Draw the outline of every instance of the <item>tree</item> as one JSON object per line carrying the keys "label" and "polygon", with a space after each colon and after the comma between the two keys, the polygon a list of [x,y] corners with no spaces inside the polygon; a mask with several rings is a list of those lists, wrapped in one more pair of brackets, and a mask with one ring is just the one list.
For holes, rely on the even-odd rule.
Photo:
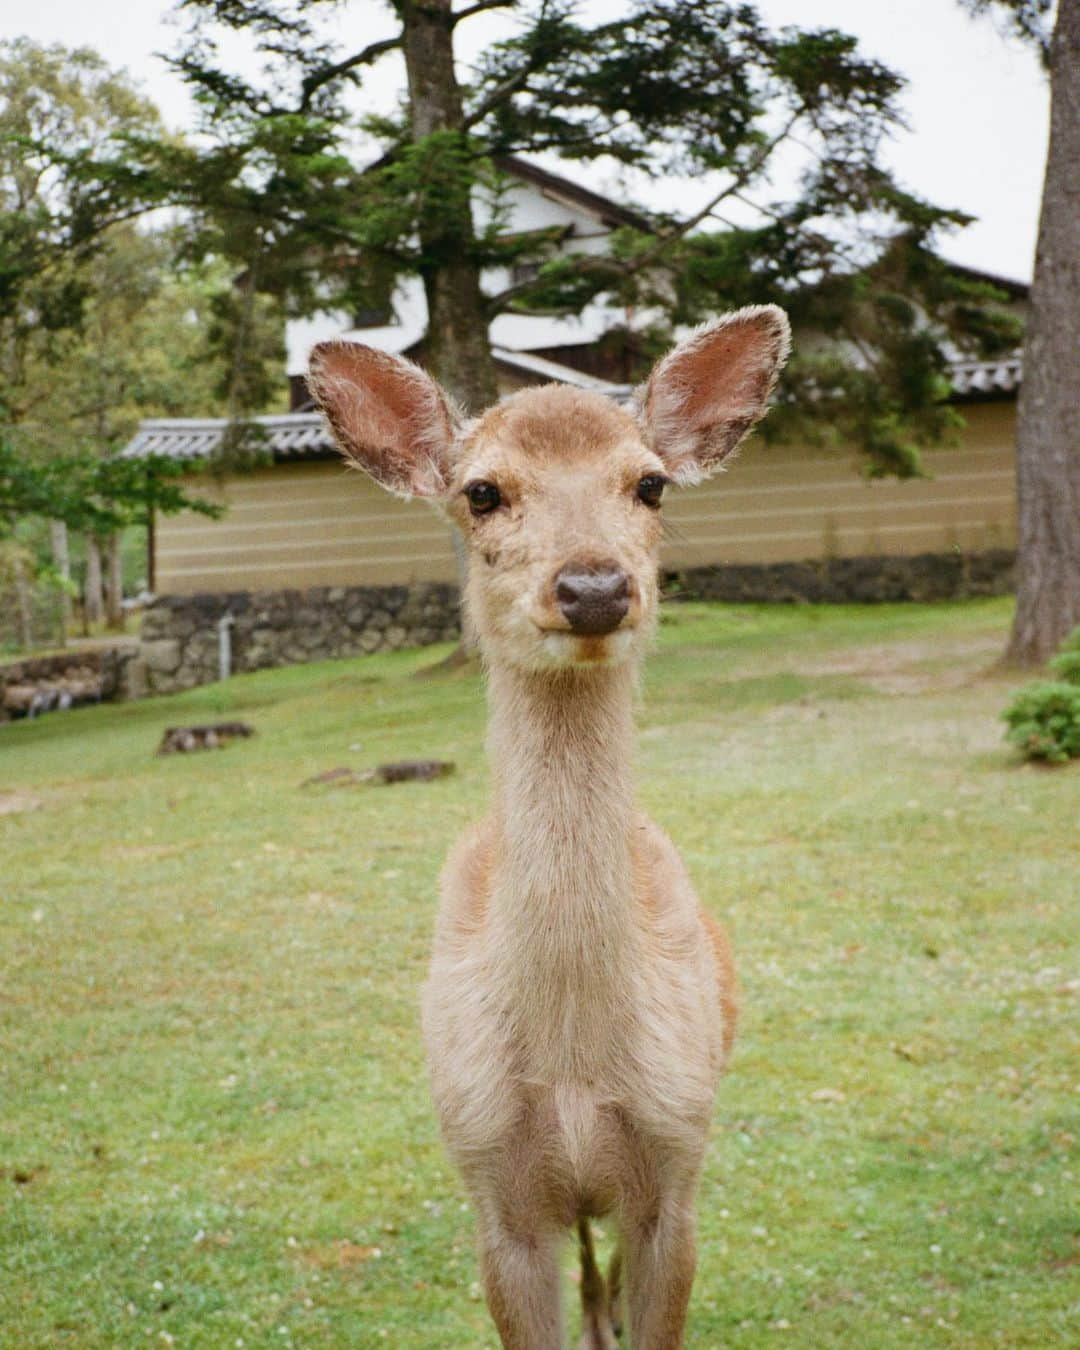
{"label": "tree", "polygon": [[[153,232],[118,223],[107,231],[92,263],[93,274],[78,329],[68,335],[64,359],[31,362],[25,372],[26,388],[36,391],[34,406],[15,434],[16,443],[33,456],[87,449],[107,461],[118,455],[144,417],[223,414],[229,409],[234,373],[230,277],[220,264],[181,268],[174,265],[175,242],[169,232]],[[93,618],[100,606],[97,574],[105,570],[106,618],[111,627],[122,622],[121,538],[118,530],[87,531],[87,552],[91,564],[86,594]],[[281,369],[281,326],[261,303],[249,322],[244,347],[244,373]]]}
{"label": "tree", "polygon": [[1052,38],[1048,34],[1051,0],[967,0],[967,7],[979,13],[999,8],[1022,36],[1036,45],[1048,70],[1051,84],[1050,138],[1025,341],[1017,430],[1018,544],[1017,565],[1017,606],[1006,658],[1012,664],[1031,666],[1043,664],[1080,619],[1080,268],[1080,0],[1060,0]]}
{"label": "tree", "polygon": [[165,456],[153,455],[137,459],[103,458],[90,451],[63,454],[42,462],[34,461],[0,438],[0,545],[8,543],[18,605],[22,646],[32,646],[27,565],[29,554],[13,540],[19,524],[35,517],[63,524],[65,528],[96,538],[114,538],[129,525],[147,526],[157,511],[168,515],[190,510],[218,519],[224,508],[191,491],[183,480],[189,472],[189,466]]}
{"label": "tree", "polygon": [[[211,256],[197,262],[185,260],[190,238],[174,225],[130,221],[147,203],[114,188],[125,172],[131,139],[150,138],[166,153],[178,152],[179,142],[164,135],[154,106],[95,53],[17,40],[0,44],[0,202],[7,209],[0,217],[0,425],[29,467],[90,452],[105,460],[116,455],[144,416],[253,410],[272,399],[269,371],[279,371],[282,353],[280,316],[265,296],[241,299],[235,267]],[[87,560],[86,604],[92,620],[103,616],[102,556],[108,560],[108,619],[115,625],[121,621],[120,529],[128,515],[84,513]],[[51,520],[53,558],[61,575],[70,574],[67,515]]]}
{"label": "tree", "polygon": [[[156,109],[92,50],[42,46],[20,37],[0,44],[0,293],[0,421],[24,454],[38,461],[72,446],[74,411],[89,393],[82,379],[71,379],[78,364],[86,374],[86,308],[93,298],[108,292],[116,277],[102,275],[99,269],[109,233],[126,212],[127,205],[103,199],[93,186],[65,170],[64,155],[105,161],[122,153],[122,136],[132,129],[151,136],[161,134]],[[51,524],[53,558],[64,580],[71,574],[67,523],[55,518]],[[96,535],[87,541],[92,581],[89,609],[100,610],[100,554]],[[142,283],[139,270],[120,273],[128,292]],[[119,609],[118,587],[113,586],[112,607]],[[70,614],[65,595],[65,627]]]}
{"label": "tree", "polygon": [[[422,278],[430,315],[423,361],[469,409],[490,401],[495,387],[487,325],[499,312],[540,307],[575,312],[597,296],[654,308],[659,330],[746,300],[777,300],[834,342],[801,352],[788,371],[786,424],[840,425],[866,451],[871,471],[910,474],[919,470],[918,447],[945,439],[957,420],[947,408],[946,340],[965,350],[998,351],[1016,341],[1016,329],[991,307],[995,293],[948,270],[933,253],[937,234],[967,219],[903,191],[879,162],[882,139],[899,124],[901,79],[837,30],[767,29],[752,5],[709,0],[636,0],[616,19],[589,25],[567,0],[478,0],[452,9],[451,0],[395,0],[396,32],[345,51],[326,35],[323,18],[341,7],[328,0],[180,0],[176,10],[191,23],[173,64],[195,92],[204,113],[200,142],[177,151],[145,139],[117,188],[190,206],[196,242],[250,265],[252,284],[280,296],[294,310],[358,306],[363,296],[385,296],[391,279],[407,272]],[[709,202],[691,215],[658,216],[648,231],[622,230],[610,257],[559,254],[550,236],[506,237],[501,156],[542,151],[584,166],[599,161],[656,178],[703,179],[715,186]],[[400,117],[355,119],[346,98],[373,64],[394,52],[403,58],[407,93]],[[513,36],[491,43],[464,83],[454,56],[460,25],[490,9],[508,10],[519,22]],[[223,36],[248,38],[264,60],[263,76],[253,81],[228,69],[221,54]],[[485,270],[518,262],[538,263],[538,276],[491,294],[482,287]],[[365,168],[354,146],[359,130],[377,145]],[[785,197],[770,185],[781,169],[795,184]]]}
{"label": "tree", "polygon": [[106,163],[123,155],[122,137],[130,131],[156,137],[161,131],[156,111],[122,75],[111,71],[96,52],[42,46],[22,37],[0,43],[0,422],[20,423],[34,410],[40,391],[29,388],[26,367],[35,360],[61,364],[73,333],[77,333],[94,278],[88,265],[100,247],[105,230],[132,205],[102,196],[92,183],[66,171],[66,157]]}

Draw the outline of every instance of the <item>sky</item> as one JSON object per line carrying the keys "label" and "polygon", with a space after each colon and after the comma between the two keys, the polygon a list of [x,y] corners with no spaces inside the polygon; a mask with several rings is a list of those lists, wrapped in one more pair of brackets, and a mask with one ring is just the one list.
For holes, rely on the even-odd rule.
{"label": "sky", "polygon": [[[988,21],[968,19],[955,0],[757,0],[760,13],[770,24],[838,28],[858,36],[863,53],[880,59],[904,75],[909,83],[901,99],[909,129],[896,133],[884,157],[902,183],[939,205],[958,208],[977,218],[973,225],[944,239],[941,250],[952,260],[1017,280],[1031,279],[1048,130],[1049,89],[1035,56]],[[155,54],[175,49],[178,34],[160,0],[0,0],[0,36],[96,47],[113,66],[124,66],[157,104],[170,125],[183,128],[193,125],[193,107],[182,84]],[[393,31],[387,7],[378,0],[353,0],[342,9],[341,34],[357,47]],[[367,109],[391,107],[403,78],[399,55],[386,56],[358,98]],[[467,62],[484,44],[508,32],[513,20],[496,13],[478,16],[460,27],[461,57]],[[708,185],[681,184],[682,199],[674,205],[670,193],[635,180],[628,187],[643,204],[692,211]],[[617,176],[573,165],[561,169],[594,189],[620,195]],[[602,17],[622,9],[617,0],[584,0],[585,14]]]}

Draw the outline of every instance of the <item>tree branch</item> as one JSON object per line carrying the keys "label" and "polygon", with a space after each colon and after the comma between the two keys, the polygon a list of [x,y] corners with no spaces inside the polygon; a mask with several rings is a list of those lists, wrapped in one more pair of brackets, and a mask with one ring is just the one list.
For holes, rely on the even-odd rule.
{"label": "tree branch", "polygon": [[535,68],[531,61],[501,83],[463,120],[463,129],[467,131],[487,117],[491,112],[513,94],[525,88],[529,77]]}
{"label": "tree branch", "polygon": [[517,0],[476,0],[478,1],[459,12],[451,15],[450,20],[452,27],[480,12],[494,9],[515,7]]}
{"label": "tree branch", "polygon": [[370,64],[387,52],[401,46],[402,38],[400,34],[395,37],[381,40],[370,44],[359,52],[331,66],[326,67],[306,77],[301,86],[302,95],[299,107],[300,112],[307,110],[315,93],[324,85],[362,65]]}
{"label": "tree branch", "polygon": [[[534,50],[519,70],[501,82],[463,122],[463,129],[467,131],[477,124],[514,93],[524,88],[530,75],[540,68],[542,61]],[[477,4],[455,17],[455,22],[481,8],[494,7],[498,0],[490,0],[490,4],[482,0],[478,0]],[[546,17],[549,8],[548,0],[542,0],[538,22],[542,22]]]}
{"label": "tree branch", "polygon": [[[654,261],[675,242],[683,237],[710,215],[721,202],[730,197],[737,196],[789,134],[803,112],[800,108],[793,113],[783,128],[770,141],[766,142],[737,176],[691,217],[658,237],[653,245],[635,258],[622,262],[606,258],[605,263],[619,278],[628,278],[635,275]],[[518,296],[535,288],[535,281],[514,285],[491,297],[486,302],[488,310],[493,316],[501,312]],[[587,275],[590,270],[595,270],[600,260],[594,255],[584,255],[575,266],[566,273],[568,278]]]}

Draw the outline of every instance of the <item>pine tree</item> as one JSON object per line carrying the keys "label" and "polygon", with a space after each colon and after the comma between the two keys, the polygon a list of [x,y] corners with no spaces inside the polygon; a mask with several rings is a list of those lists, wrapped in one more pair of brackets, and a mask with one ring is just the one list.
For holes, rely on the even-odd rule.
{"label": "pine tree", "polygon": [[[1018,335],[991,288],[949,270],[934,253],[938,236],[967,218],[904,191],[881,163],[882,142],[900,123],[901,77],[860,53],[854,38],[831,29],[768,29],[752,5],[711,0],[636,0],[619,19],[589,24],[568,0],[483,0],[454,9],[450,0],[395,0],[395,33],[344,51],[325,33],[332,0],[181,0],[176,11],[190,24],[174,63],[204,109],[200,143],[176,148],[144,139],[112,187],[192,207],[196,246],[233,258],[295,313],[384,302],[393,279],[407,272],[422,278],[431,320],[422,359],[468,408],[488,403],[495,389],[487,326],[497,314],[522,308],[576,312],[597,296],[657,308],[658,330],[626,338],[629,365],[643,365],[672,325],[750,301],[785,303],[797,323],[834,340],[800,350],[788,373],[776,426],[790,433],[813,426],[852,438],[866,453],[870,472],[918,473],[920,447],[946,440],[959,419],[946,405],[948,349],[987,353],[1009,348]],[[510,239],[499,216],[504,155],[553,153],[585,173],[597,161],[658,180],[715,184],[711,199],[696,213],[653,216],[649,229],[618,231],[610,256],[559,254],[545,232]],[[349,99],[373,64],[402,54],[407,84],[400,117],[355,117]],[[505,10],[517,21],[512,36],[493,42],[464,82],[454,56],[459,26],[490,8]],[[226,67],[221,39],[245,35],[264,59],[263,77],[253,82]],[[483,291],[484,269],[516,262],[537,263],[538,274],[495,295]],[[771,186],[780,166],[800,166],[786,196]],[[359,130],[377,145],[365,161],[355,148]],[[480,194],[493,205],[482,219],[475,212]]]}

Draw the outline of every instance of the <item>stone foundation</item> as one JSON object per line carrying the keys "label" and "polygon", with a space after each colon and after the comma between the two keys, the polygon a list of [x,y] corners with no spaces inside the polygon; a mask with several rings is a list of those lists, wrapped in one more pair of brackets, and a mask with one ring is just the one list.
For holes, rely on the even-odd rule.
{"label": "stone foundation", "polygon": [[923,602],[1002,595],[1013,593],[1015,553],[1005,549],[972,554],[926,554],[910,556],[871,556],[766,564],[748,564],[689,569],[664,578],[678,597],[740,603],[764,602],[867,603],[914,601]]}
{"label": "stone foundation", "polygon": [[156,694],[185,689],[219,679],[219,620],[231,614],[231,668],[233,673],[430,644],[459,638],[458,591],[454,585],[420,583],[410,586],[380,587],[317,587],[302,591],[238,592],[161,597],[145,611],[141,633],[141,662],[148,690]]}
{"label": "stone foundation", "polygon": [[[219,619],[231,614],[231,668],[234,673],[429,644],[459,638],[458,589],[450,584],[420,583],[407,587],[318,587],[303,591],[242,592],[160,597],[143,615],[141,657],[129,683],[133,692],[167,693],[214,681],[219,677]],[[928,554],[905,557],[832,558],[805,562],[708,567],[671,574],[665,579],[681,598],[734,602],[864,602],[932,601],[1007,594],[1013,589],[1014,553],[1001,550],[974,554]]]}
{"label": "stone foundation", "polygon": [[77,648],[47,656],[14,661],[0,665],[0,721],[23,717],[34,717],[54,710],[131,696],[139,692],[132,684],[132,675],[139,649],[133,641],[106,648]]}

